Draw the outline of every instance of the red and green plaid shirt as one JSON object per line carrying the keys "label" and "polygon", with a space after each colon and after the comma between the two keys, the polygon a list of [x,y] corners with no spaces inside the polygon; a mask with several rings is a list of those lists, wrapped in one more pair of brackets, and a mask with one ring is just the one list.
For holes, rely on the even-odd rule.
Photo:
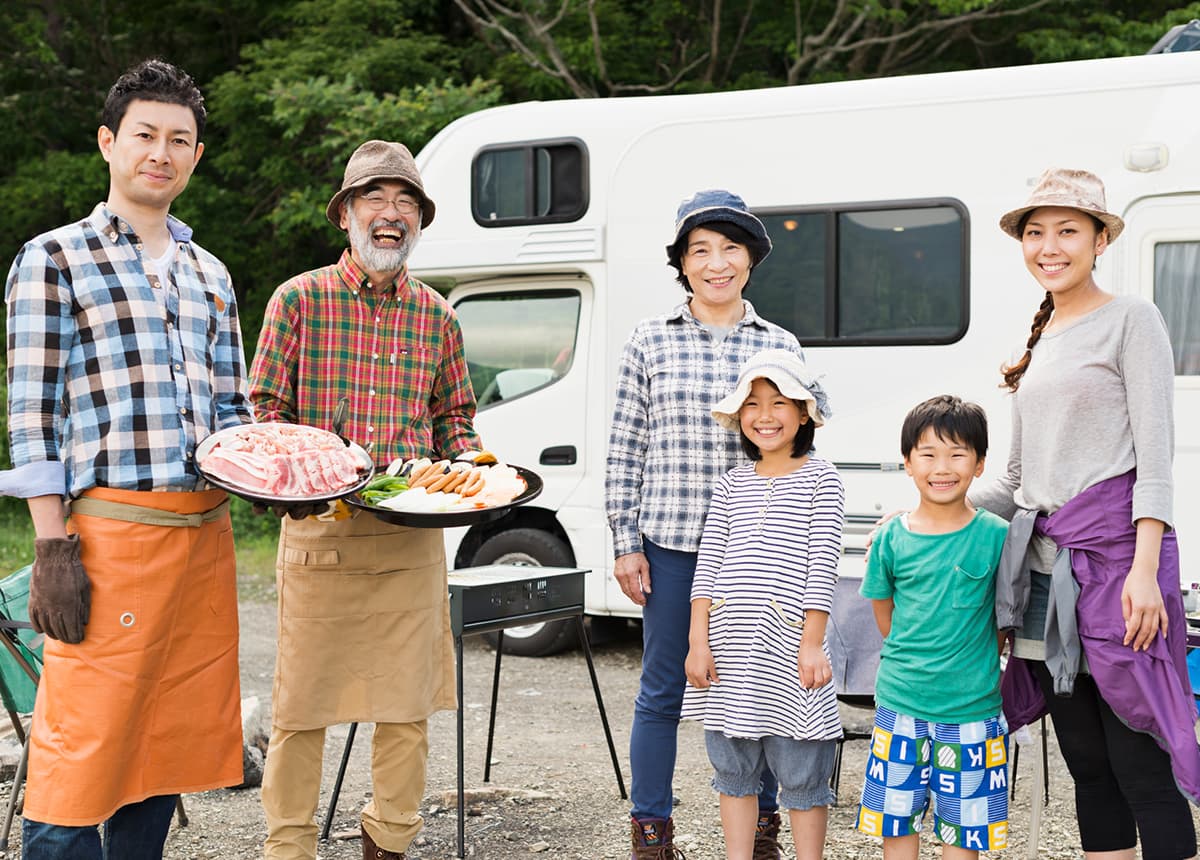
{"label": "red and green plaid shirt", "polygon": [[397,457],[448,456],[481,447],[472,425],[476,404],[465,360],[460,326],[451,306],[432,289],[404,272],[384,290],[372,289],[368,278],[347,249],[337,264],[305,273],[282,284],[270,300],[250,374],[250,396],[257,421],[284,421],[329,429],[339,398],[349,397],[349,412],[343,435],[364,446],[373,441],[372,456],[381,467]]}

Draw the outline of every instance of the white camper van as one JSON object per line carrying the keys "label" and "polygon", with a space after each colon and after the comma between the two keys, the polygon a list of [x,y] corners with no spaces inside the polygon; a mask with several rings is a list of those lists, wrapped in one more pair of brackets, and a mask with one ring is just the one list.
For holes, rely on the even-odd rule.
{"label": "white camper van", "polygon": [[[421,151],[417,162],[439,212],[412,260],[415,273],[448,292],[461,320],[479,407],[477,425],[487,446],[510,462],[531,467],[545,478],[542,496],[496,524],[446,533],[453,567],[500,561],[587,567],[586,609],[595,615],[637,616],[612,577],[612,548],[604,511],[604,469],[618,360],[629,331],[640,319],[667,311],[684,298],[665,257],[678,201],[702,188],[722,187],[738,192],[766,223],[776,249],[753,274],[747,295],[760,313],[794,332],[825,379],[836,415],[816,438],[821,454],[837,463],[848,490],[844,574],[862,575],[864,537],[879,514],[913,502],[898,450],[900,421],[912,404],[938,393],[954,393],[984,404],[991,418],[992,454],[984,480],[1003,469],[1008,449],[1009,412],[998,368],[1018,354],[1042,296],[1023,266],[1018,247],[996,225],[1046,166],[1068,166],[1094,170],[1106,181],[1109,207],[1126,218],[1128,230],[1099,263],[1097,280],[1112,292],[1141,294],[1157,302],[1170,326],[1176,365],[1176,523],[1182,535],[1185,589],[1200,575],[1200,422],[1200,53],[1181,53],[711,94],[530,103],[488,109],[450,124]],[[541,654],[562,645],[570,629],[550,624],[505,635],[511,649]]]}

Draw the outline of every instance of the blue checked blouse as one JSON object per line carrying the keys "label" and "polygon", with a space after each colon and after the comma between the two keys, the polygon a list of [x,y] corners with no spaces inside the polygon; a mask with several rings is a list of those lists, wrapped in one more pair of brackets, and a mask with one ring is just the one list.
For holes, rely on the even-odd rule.
{"label": "blue checked blouse", "polygon": [[775,347],[803,354],[796,336],[758,316],[749,302],[745,302],[745,315],[721,343],[715,343],[706,328],[692,315],[686,302],[665,315],[644,321],[635,328],[625,346],[618,372],[615,408],[607,460],[606,507],[616,556],[643,551],[642,536],[661,547],[688,552],[697,552],[711,495],[716,480],[732,467],[746,461],[737,434],[723,429],[711,415],[712,406],[734,387],[741,368],[758,351]]}
{"label": "blue checked blouse", "polygon": [[0,492],[22,496],[69,493],[72,497],[93,486],[142,491],[158,490],[187,491],[206,487],[191,461],[196,445],[215,430],[251,420],[244,389],[245,367],[232,283],[223,263],[191,240],[191,229],[173,217],[167,222],[178,249],[166,285],[144,259],[141,242],[130,226],[101,204],[85,220],[45,233],[26,244],[15,259],[7,281],[9,431],[13,471],[0,475]]}

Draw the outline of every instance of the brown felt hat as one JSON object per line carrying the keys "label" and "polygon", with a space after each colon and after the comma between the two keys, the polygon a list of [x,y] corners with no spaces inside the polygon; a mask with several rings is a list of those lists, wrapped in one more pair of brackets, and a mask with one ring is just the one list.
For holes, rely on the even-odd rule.
{"label": "brown felt hat", "polygon": [[1020,240],[1020,221],[1029,212],[1040,207],[1060,207],[1076,209],[1094,216],[1108,228],[1108,242],[1113,242],[1123,230],[1124,222],[1120,217],[1107,211],[1104,185],[1098,176],[1088,171],[1056,168],[1051,168],[1042,174],[1030,197],[1023,206],[1006,213],[999,221],[1001,229],[1014,238]]}
{"label": "brown felt hat", "polygon": [[359,146],[351,156],[347,163],[341,188],[330,200],[326,212],[329,221],[340,230],[340,207],[345,197],[355,190],[375,182],[391,180],[403,182],[410,186],[420,199],[422,229],[431,224],[435,214],[435,204],[426,194],[412,155],[408,148],[401,143],[378,140],[370,140]]}

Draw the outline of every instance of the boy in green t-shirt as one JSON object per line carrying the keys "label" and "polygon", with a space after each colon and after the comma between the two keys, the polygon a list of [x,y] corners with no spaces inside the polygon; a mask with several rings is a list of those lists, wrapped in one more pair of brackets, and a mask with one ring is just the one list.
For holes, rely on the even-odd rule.
{"label": "boy in green t-shirt", "polygon": [[945,394],[920,403],[905,418],[900,439],[905,465],[921,496],[916,510],[885,522],[873,543],[860,593],[871,600],[884,641],[875,692],[877,710],[857,826],[864,833],[884,837],[884,860],[916,860],[919,852],[919,834],[931,795],[935,831],[947,860],[968,860],[983,850],[998,850],[1007,844],[1007,726],[1001,711],[998,635],[994,611],[996,571],[1008,523],[966,502],[971,481],[983,473],[987,445],[987,416],[979,406]]}

